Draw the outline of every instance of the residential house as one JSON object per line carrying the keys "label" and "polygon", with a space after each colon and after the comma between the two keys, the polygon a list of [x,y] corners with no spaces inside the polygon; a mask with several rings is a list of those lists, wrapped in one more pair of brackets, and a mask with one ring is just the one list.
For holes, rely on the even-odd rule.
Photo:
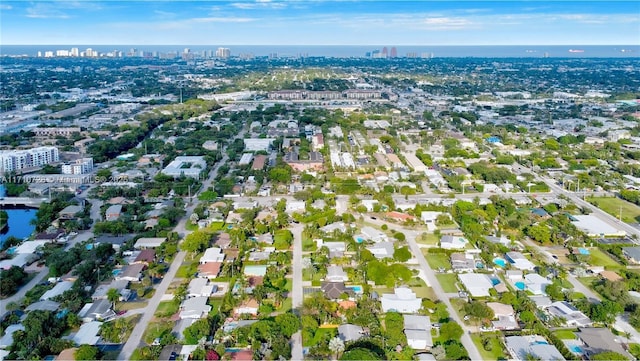
{"label": "residential house", "polygon": [[17,331],[24,331],[25,327],[20,323],[16,324],[12,324],[7,326],[4,331],[5,335],[0,338],[0,349],[7,349],[12,345],[14,341],[13,334]]}
{"label": "residential house", "polygon": [[126,234],[119,236],[114,236],[100,235],[95,238],[95,243],[100,244],[111,244],[113,248],[117,251],[127,242],[135,237],[135,234]]}
{"label": "residential house", "polygon": [[100,330],[103,323],[104,322],[93,321],[82,324],[78,331],[70,338],[74,343],[78,345],[89,345],[93,346],[99,343],[100,339]]}
{"label": "residential house", "polygon": [[53,312],[59,309],[60,305],[60,303],[54,301],[48,300],[44,300],[46,301],[41,301],[35,302],[31,304],[25,308],[25,311],[29,312],[37,310],[44,311],[49,311]]}
{"label": "residential house", "polygon": [[155,261],[155,255],[156,253],[154,249],[144,249],[138,254],[133,263],[136,264],[143,264],[147,266]]}
{"label": "residential house", "polygon": [[572,305],[565,301],[558,301],[552,303],[546,310],[549,315],[554,317],[558,317],[564,319],[567,326],[574,327],[581,327],[590,326],[592,322],[585,314],[577,309]]}
{"label": "residential house", "polygon": [[476,263],[472,254],[464,253],[452,253],[450,257],[451,264],[453,272],[473,272],[475,269]]}
{"label": "residential house", "polygon": [[531,291],[535,295],[546,295],[545,290],[546,286],[552,283],[552,282],[536,273],[527,274],[524,278],[525,285],[527,290]]}
{"label": "residential house", "polygon": [[492,281],[487,274],[469,273],[464,273],[458,275],[458,277],[471,296],[476,297],[487,297],[490,295],[489,290],[494,286]]}
{"label": "residential house", "polygon": [[493,328],[497,330],[514,330],[519,329],[519,325],[515,318],[515,311],[511,305],[504,304],[496,302],[488,302],[486,305],[493,310],[494,314],[494,319],[492,322]]}
{"label": "residential house", "polygon": [[69,205],[59,212],[59,218],[61,219],[68,220],[75,219],[77,214],[83,212],[83,207],[82,207],[78,205]]}
{"label": "residential house", "polygon": [[588,360],[594,355],[605,352],[615,352],[623,355],[630,359],[634,359],[622,346],[620,343],[616,342],[616,336],[607,328],[580,328],[580,331],[576,333],[578,339],[584,343],[584,347],[581,348]]}
{"label": "residential house", "polygon": [[211,248],[206,249],[204,254],[203,255],[200,259],[200,264],[202,264],[212,262],[223,262],[225,256],[221,248],[213,247],[209,247]]}
{"label": "residential house", "polygon": [[415,315],[404,315],[404,332],[406,336],[408,346],[415,350],[422,350],[430,348],[433,346],[433,342],[431,332],[431,324],[429,316]]}
{"label": "residential house", "polygon": [[369,226],[364,226],[361,230],[361,234],[366,240],[370,240],[376,243],[381,242],[388,241],[388,239],[387,235],[383,232]]}
{"label": "residential house", "polygon": [[186,299],[182,302],[179,315],[180,319],[200,319],[206,317],[211,310],[212,306],[207,305],[208,297],[199,296]]}
{"label": "residential house", "polygon": [[198,266],[198,277],[211,279],[213,278],[217,278],[220,272],[222,266],[222,262],[206,262],[208,263],[200,264]]}
{"label": "residential house", "polygon": [[214,244],[218,247],[222,249],[226,249],[230,247],[231,243],[230,233],[223,232],[214,237]]}
{"label": "residential house", "polygon": [[421,214],[421,218],[422,222],[424,222],[427,227],[428,231],[434,231],[437,227],[436,223],[438,216],[439,216],[446,213],[434,211],[422,211]]}
{"label": "residential house", "polygon": [[332,300],[336,300],[341,298],[343,294],[347,294],[349,296],[353,296],[353,290],[346,288],[344,282],[334,282],[324,281],[321,285],[321,289],[326,298]]}
{"label": "residential house", "polygon": [[380,242],[365,248],[372,253],[373,256],[379,259],[392,258],[395,250],[392,242]]}
{"label": "residential house", "polygon": [[[107,299],[107,294],[109,289],[115,289],[121,294],[121,298],[123,297],[124,290],[128,290],[127,288],[129,284],[129,280],[114,280],[108,284],[102,284],[98,285],[91,297],[94,300]],[[125,302],[126,300],[120,299]]]}
{"label": "residential house", "polygon": [[131,282],[140,282],[142,278],[142,272],[146,266],[141,263],[137,263],[139,264],[134,264],[128,265],[123,268],[120,273],[117,274],[113,277],[117,280],[125,280]]}
{"label": "residential house", "polygon": [[360,326],[352,324],[343,324],[338,327],[338,336],[341,340],[345,342],[356,341],[365,336],[366,334],[364,328]]}
{"label": "residential house", "polygon": [[418,313],[418,312],[422,306],[422,299],[416,297],[416,295],[409,287],[399,287],[394,289],[394,294],[382,294],[381,299],[382,308],[383,312],[395,311],[402,313]]}
{"label": "residential house", "polygon": [[565,360],[561,353],[543,337],[538,335],[528,335],[526,336],[510,336],[505,338],[505,342],[507,349],[513,358],[513,359],[522,361],[529,360],[531,356],[537,359],[548,361],[555,360]]}
{"label": "residential house", "polygon": [[79,311],[78,315],[84,322],[101,321],[107,321],[116,316],[116,313],[112,309],[112,304],[109,300],[105,299],[101,299],[91,303],[85,304],[85,306]]}
{"label": "residential house", "polygon": [[526,270],[531,271],[535,270],[535,265],[526,258],[523,254],[519,252],[512,251],[505,254],[506,259],[511,265],[511,266],[520,270]]}
{"label": "residential house", "polygon": [[318,248],[325,247],[327,247],[329,251],[329,258],[341,257],[343,256],[345,251],[346,251],[346,247],[345,242],[324,242],[320,239],[318,243]]}
{"label": "residential house", "polygon": [[417,219],[413,216],[405,213],[394,211],[389,212],[385,213],[385,217],[391,220],[402,223],[410,221],[414,221]]}
{"label": "residential house", "polygon": [[64,281],[56,283],[56,284],[53,288],[47,291],[41,296],[39,300],[42,301],[48,300],[56,297],[71,289],[73,287],[74,283],[75,282],[69,281]]}
{"label": "residential house", "polygon": [[440,242],[440,248],[447,249],[464,249],[469,242],[466,238],[459,236],[447,235],[445,235],[441,237]]}
{"label": "residential house", "polygon": [[112,205],[108,207],[105,213],[105,220],[108,221],[114,221],[118,220],[121,215],[122,211],[122,205],[118,204],[114,205]]}
{"label": "residential house", "polygon": [[158,248],[166,241],[166,237],[144,237],[139,239],[138,239],[134,245],[134,248],[137,249]]}
{"label": "residential house", "polygon": [[248,314],[253,316],[257,316],[259,307],[259,305],[258,301],[253,298],[249,298],[236,307],[233,312],[236,317],[241,315]]}
{"label": "residential house", "polygon": [[198,297],[210,297],[213,292],[214,285],[209,283],[209,280],[206,278],[193,278],[188,285],[187,298]]}
{"label": "residential house", "polygon": [[344,282],[348,281],[348,277],[346,273],[341,266],[337,265],[331,265],[327,267],[327,274],[325,278],[326,281],[333,282]]}

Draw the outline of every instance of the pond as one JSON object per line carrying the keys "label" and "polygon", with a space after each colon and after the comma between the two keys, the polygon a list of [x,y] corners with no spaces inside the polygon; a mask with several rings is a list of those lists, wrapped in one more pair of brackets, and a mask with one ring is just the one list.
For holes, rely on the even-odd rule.
{"label": "pond", "polygon": [[1,246],[8,237],[13,236],[22,239],[29,237],[35,229],[35,226],[30,223],[36,216],[37,209],[25,208],[18,208],[16,209],[4,209],[8,215],[8,227],[4,229],[0,235],[0,244]]}

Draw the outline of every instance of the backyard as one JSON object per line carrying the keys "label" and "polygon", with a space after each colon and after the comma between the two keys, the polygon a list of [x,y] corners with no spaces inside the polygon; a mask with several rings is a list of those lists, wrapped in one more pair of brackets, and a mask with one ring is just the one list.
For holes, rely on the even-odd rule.
{"label": "backyard", "polygon": [[451,265],[449,261],[449,257],[445,254],[441,253],[426,253],[425,258],[429,264],[432,269],[436,271],[443,267],[446,271],[451,269]]}
{"label": "backyard", "polygon": [[504,352],[501,339],[500,340],[501,334],[498,332],[494,333],[475,333],[471,335],[473,341],[481,355],[483,360],[496,360],[505,359],[507,355]]}
{"label": "backyard", "polygon": [[609,270],[622,268],[622,266],[611,258],[611,257],[606,254],[599,249],[595,248],[591,248],[589,251],[591,256],[590,260],[590,264],[596,266],[600,266],[604,267]]}
{"label": "backyard", "polygon": [[458,292],[458,287],[457,289],[456,285],[458,281],[457,274],[451,273],[448,273],[444,274],[436,274],[436,276],[442,287],[444,292],[447,293],[453,293]]}

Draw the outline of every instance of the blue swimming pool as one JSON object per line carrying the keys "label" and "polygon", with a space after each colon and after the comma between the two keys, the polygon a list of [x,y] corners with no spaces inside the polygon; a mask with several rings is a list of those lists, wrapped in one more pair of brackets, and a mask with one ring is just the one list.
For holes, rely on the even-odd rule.
{"label": "blue swimming pool", "polygon": [[122,271],[121,269],[114,269],[112,272],[113,276],[115,276],[119,275]]}
{"label": "blue swimming pool", "polygon": [[520,282],[515,282],[515,287],[520,290],[525,290],[526,286],[524,282],[518,281]]}
{"label": "blue swimming pool", "polygon": [[506,265],[506,260],[502,258],[498,257],[493,259],[493,263],[500,267],[503,267],[503,269]]}
{"label": "blue swimming pool", "polygon": [[501,281],[497,278],[492,277],[491,279],[493,286],[495,286],[501,283]]}
{"label": "blue swimming pool", "polygon": [[588,249],[584,248],[578,248],[579,253],[582,255],[589,255],[590,253],[590,251]]}
{"label": "blue swimming pool", "polygon": [[363,291],[362,286],[358,285],[354,285],[352,286],[348,286],[346,287],[352,290],[356,293],[362,293]]}
{"label": "blue swimming pool", "polygon": [[535,341],[534,344],[542,345],[546,345],[549,343],[545,341]]}
{"label": "blue swimming pool", "polygon": [[364,239],[360,237],[356,237],[356,241],[357,243],[361,243],[365,240]]}
{"label": "blue swimming pool", "polygon": [[9,255],[11,255],[15,254],[16,250],[16,247],[9,247],[11,248],[7,249],[6,253]]}
{"label": "blue swimming pool", "polygon": [[571,351],[575,353],[581,353],[583,352],[580,346],[576,345],[571,345],[570,348]]}

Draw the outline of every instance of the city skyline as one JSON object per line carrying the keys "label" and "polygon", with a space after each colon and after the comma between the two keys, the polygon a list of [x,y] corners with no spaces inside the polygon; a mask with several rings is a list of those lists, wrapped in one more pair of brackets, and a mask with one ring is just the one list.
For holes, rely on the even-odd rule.
{"label": "city skyline", "polygon": [[403,2],[375,1],[285,1],[259,0],[255,1],[41,1],[1,1],[0,6],[0,27],[3,45],[47,45],[62,44],[131,45],[136,44],[159,45],[169,44],[270,45],[374,45],[378,44],[417,45],[588,45],[640,44],[640,4],[630,1],[595,1],[577,2],[571,1],[537,2],[518,1],[498,2],[409,1]]}

